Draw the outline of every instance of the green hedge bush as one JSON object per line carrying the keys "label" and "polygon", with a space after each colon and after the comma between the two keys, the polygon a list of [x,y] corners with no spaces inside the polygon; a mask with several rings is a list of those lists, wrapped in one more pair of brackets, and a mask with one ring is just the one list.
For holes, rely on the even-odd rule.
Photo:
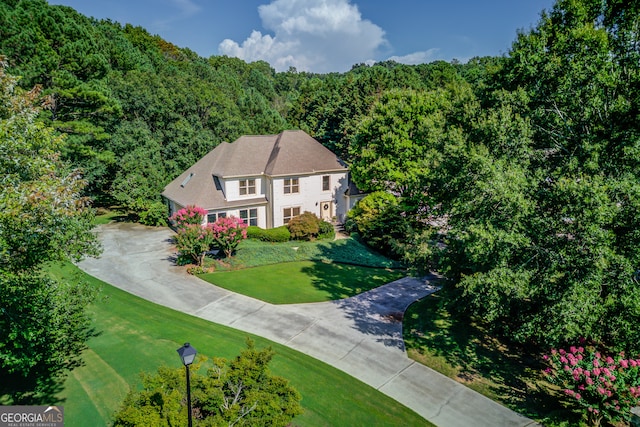
{"label": "green hedge bush", "polygon": [[288,242],[291,238],[290,232],[286,226],[283,226],[271,229],[263,229],[259,227],[255,226],[251,226],[247,228],[247,237],[251,239],[255,239],[266,242]]}

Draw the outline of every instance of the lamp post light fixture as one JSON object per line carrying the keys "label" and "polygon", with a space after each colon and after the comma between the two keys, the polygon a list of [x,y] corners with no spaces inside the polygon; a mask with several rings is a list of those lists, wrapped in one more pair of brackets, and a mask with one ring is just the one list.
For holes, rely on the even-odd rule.
{"label": "lamp post light fixture", "polygon": [[181,347],[177,351],[185,367],[186,371],[187,402],[188,416],[188,427],[192,427],[192,412],[191,403],[190,380],[190,374],[189,367],[194,361],[195,357],[197,353],[196,349],[189,344],[190,343],[186,343]]}

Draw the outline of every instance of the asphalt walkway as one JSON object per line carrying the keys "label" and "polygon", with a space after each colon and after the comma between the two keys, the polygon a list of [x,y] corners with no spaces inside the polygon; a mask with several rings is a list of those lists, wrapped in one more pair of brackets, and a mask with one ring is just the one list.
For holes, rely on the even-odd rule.
{"label": "asphalt walkway", "polygon": [[99,259],[88,258],[78,265],[84,271],[112,285],[153,302],[221,324],[267,338],[323,361],[376,388],[440,427],[461,427],[534,426],[534,422],[494,402],[458,383],[408,358],[403,345],[401,315],[411,303],[437,290],[430,282],[434,277],[421,279],[405,278],[349,299],[324,303],[273,305],[216,287],[188,274],[172,262],[175,256],[171,243],[172,231],[165,228],[151,228],[129,223],[113,223],[99,227],[98,232],[104,248],[103,255]]}

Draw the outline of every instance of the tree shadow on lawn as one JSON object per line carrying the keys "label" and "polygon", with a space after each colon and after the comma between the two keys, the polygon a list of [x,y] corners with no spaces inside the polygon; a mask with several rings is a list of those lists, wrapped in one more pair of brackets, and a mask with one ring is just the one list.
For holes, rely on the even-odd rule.
{"label": "tree shadow on lawn", "polygon": [[509,343],[490,335],[479,322],[453,316],[448,312],[443,303],[447,295],[433,294],[410,306],[404,321],[404,337],[407,348],[413,358],[524,415],[539,420],[544,419],[552,425],[562,424],[568,422],[572,425],[577,425],[581,415],[563,407],[561,401],[565,398],[561,395],[550,396],[542,381],[542,371],[541,356],[535,348]]}
{"label": "tree shadow on lawn", "polygon": [[[376,342],[381,342],[386,346],[404,349],[404,343],[402,335],[402,321],[406,308],[413,302],[439,289],[429,283],[437,280],[436,275],[421,279],[405,277],[398,279],[398,275],[391,275],[384,269],[367,268],[341,264],[314,263],[311,267],[304,268],[303,272],[311,277],[314,286],[331,294],[334,304],[344,312],[347,318],[354,322],[354,328],[363,333],[375,337]],[[372,277],[376,277],[374,286],[371,286]],[[345,289],[350,289],[350,293],[346,293]]]}

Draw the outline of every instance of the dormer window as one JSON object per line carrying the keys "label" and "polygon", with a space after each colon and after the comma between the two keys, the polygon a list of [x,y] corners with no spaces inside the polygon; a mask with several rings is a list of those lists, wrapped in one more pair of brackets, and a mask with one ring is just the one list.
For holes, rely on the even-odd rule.
{"label": "dormer window", "polygon": [[256,194],[256,186],[255,179],[245,179],[239,181],[240,184],[239,189],[239,194],[242,195],[247,195]]}

